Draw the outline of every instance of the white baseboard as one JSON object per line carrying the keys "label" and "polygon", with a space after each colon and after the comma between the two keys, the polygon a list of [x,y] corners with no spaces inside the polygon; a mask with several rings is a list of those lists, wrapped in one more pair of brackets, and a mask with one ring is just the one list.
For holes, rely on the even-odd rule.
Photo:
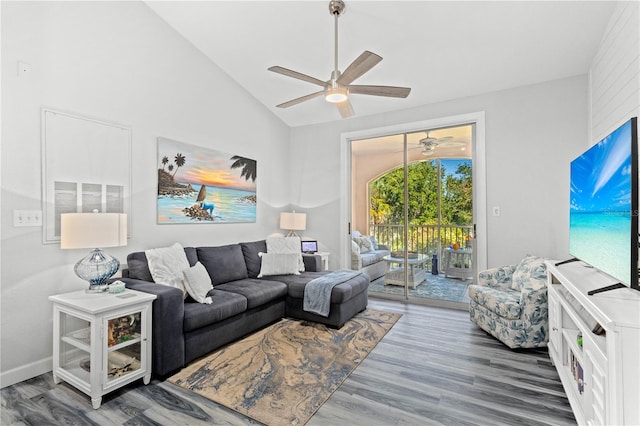
{"label": "white baseboard", "polygon": [[52,357],[49,357],[44,359],[0,373],[0,389],[40,375],[52,371],[53,362]]}

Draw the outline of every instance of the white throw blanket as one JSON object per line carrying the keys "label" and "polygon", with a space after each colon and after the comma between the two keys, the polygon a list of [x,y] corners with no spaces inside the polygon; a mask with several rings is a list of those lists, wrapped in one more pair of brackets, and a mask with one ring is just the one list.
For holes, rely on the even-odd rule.
{"label": "white throw blanket", "polygon": [[331,295],[333,288],[337,285],[345,282],[359,275],[363,275],[360,271],[346,270],[337,270],[312,280],[306,284],[304,291],[303,310],[323,316],[328,318],[330,311]]}

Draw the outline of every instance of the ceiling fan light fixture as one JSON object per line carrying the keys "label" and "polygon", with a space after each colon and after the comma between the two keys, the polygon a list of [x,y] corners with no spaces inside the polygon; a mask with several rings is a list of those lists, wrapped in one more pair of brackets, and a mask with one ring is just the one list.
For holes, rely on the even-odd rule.
{"label": "ceiling fan light fixture", "polygon": [[338,103],[346,101],[348,98],[348,90],[343,87],[335,87],[327,86],[325,93],[325,100],[331,103]]}
{"label": "ceiling fan light fixture", "polygon": [[351,63],[342,73],[338,67],[338,18],[344,13],[345,5],[343,0],[329,0],[329,11],[334,21],[334,66],[330,80],[325,81],[279,66],[271,66],[267,70],[320,86],[324,89],[277,105],[278,108],[287,108],[305,101],[324,95],[326,101],[335,104],[342,118],[348,118],[355,114],[349,98],[350,94],[405,98],[409,95],[411,89],[406,87],[371,85],[352,85],[351,83],[366,73],[382,60],[381,56],[366,50]]}

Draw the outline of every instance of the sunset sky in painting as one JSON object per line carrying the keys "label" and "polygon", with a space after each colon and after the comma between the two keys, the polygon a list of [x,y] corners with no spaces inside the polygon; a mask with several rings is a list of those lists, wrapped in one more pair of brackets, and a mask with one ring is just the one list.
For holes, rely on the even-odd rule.
{"label": "sunset sky in painting", "polygon": [[158,138],[158,168],[163,168],[162,159],[165,155],[170,160],[163,169],[169,173],[168,166],[173,164],[174,168],[170,173],[176,172],[175,156],[178,152],[186,158],[185,164],[178,169],[174,177],[175,181],[179,183],[189,183],[245,190],[256,192],[256,182],[241,177],[242,168],[233,169],[229,168],[234,161],[230,159],[233,155],[241,154],[228,153],[179,142],[164,138]]}

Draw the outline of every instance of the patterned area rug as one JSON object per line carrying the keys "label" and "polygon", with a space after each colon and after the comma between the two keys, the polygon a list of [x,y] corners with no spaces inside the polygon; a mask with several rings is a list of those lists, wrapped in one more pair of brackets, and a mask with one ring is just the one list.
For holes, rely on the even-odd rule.
{"label": "patterned area rug", "polygon": [[[445,278],[443,274],[437,275],[427,274],[426,282],[423,282],[414,289],[408,289],[411,296],[458,302],[464,302],[468,286],[472,282],[448,278]],[[389,294],[404,295],[404,289],[402,286],[390,285],[384,285],[384,279],[382,278],[371,283],[369,287],[369,293],[375,292]]]}
{"label": "patterned area rug", "polygon": [[349,321],[339,330],[332,329],[320,324],[289,319],[284,319],[237,342],[223,348],[200,360],[193,363],[167,380],[267,425],[304,425],[321,406],[363,360],[398,320],[402,315],[372,310],[366,310]]}

